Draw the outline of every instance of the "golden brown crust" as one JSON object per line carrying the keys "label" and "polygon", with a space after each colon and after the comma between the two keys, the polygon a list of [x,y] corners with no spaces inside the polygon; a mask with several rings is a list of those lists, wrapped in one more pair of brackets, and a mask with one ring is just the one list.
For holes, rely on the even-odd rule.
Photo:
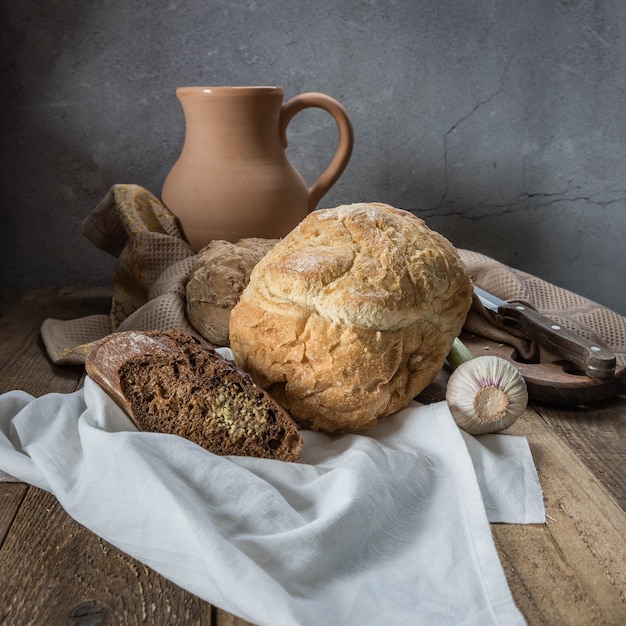
{"label": "golden brown crust", "polygon": [[402,408],[432,380],[441,367],[453,341],[461,329],[472,300],[472,285],[453,245],[412,214],[380,203],[362,203],[315,211],[259,262],[231,315],[229,339],[238,364],[285,406],[294,418],[311,427],[328,431],[353,430],[374,424],[378,418]]}

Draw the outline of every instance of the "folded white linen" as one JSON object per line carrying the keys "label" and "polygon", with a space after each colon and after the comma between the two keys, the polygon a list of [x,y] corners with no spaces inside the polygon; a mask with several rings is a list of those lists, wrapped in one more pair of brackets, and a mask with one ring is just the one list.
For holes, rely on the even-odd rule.
{"label": "folded white linen", "polygon": [[79,523],[199,597],[256,624],[277,626],[401,624],[455,625],[524,624],[524,619],[514,603],[492,539],[483,497],[493,520],[523,523],[545,521],[542,494],[526,439],[499,435],[479,439],[461,435],[444,403],[410,406],[360,434],[334,435],[304,431],[303,457],[299,463],[237,457],[218,457],[177,436],[138,432],[125,415],[89,377],[83,389],[72,394],[50,394],[37,399],[17,390],[0,396],[0,472],[50,491]]}

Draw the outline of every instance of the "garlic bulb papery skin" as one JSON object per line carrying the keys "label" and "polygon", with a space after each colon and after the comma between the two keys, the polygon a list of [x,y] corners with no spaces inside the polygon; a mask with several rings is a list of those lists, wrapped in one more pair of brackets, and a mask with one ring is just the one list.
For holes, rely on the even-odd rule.
{"label": "garlic bulb papery skin", "polygon": [[497,356],[479,356],[462,363],[454,370],[449,379],[446,391],[446,401],[457,425],[469,434],[481,434],[498,432],[511,426],[524,411],[528,402],[527,386],[518,369],[511,363]]}

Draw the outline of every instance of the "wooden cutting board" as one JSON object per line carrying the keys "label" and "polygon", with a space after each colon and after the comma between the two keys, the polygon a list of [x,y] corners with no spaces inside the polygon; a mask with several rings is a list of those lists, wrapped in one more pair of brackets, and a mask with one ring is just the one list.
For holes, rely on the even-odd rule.
{"label": "wooden cutting board", "polygon": [[567,405],[584,404],[600,401],[626,391],[626,367],[617,367],[614,378],[606,379],[594,379],[575,369],[573,365],[564,361],[546,361],[538,363],[526,363],[516,359],[516,350],[512,346],[474,335],[463,333],[460,337],[474,356],[487,355],[496,355],[513,363],[519,369],[526,382],[530,399],[546,403]]}

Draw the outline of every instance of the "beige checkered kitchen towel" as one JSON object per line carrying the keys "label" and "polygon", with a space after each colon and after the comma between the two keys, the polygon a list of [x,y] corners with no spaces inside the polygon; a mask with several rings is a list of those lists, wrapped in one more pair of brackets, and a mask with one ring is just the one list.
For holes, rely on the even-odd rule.
{"label": "beige checkered kitchen towel", "polygon": [[121,184],[113,186],[83,224],[83,233],[97,247],[117,257],[113,280],[113,292],[110,315],[98,315],[72,320],[46,319],[40,331],[49,356],[55,364],[83,364],[93,342],[115,331],[159,329],[178,327],[193,333],[193,328],[188,324],[185,313],[185,286],[194,261],[194,253],[182,237],[176,218],[154,195],[138,185]]}
{"label": "beige checkered kitchen towel", "polygon": [[[83,364],[93,342],[115,331],[159,329],[178,327],[193,333],[185,313],[185,292],[195,255],[183,238],[175,217],[153,194],[138,185],[120,184],[112,188],[83,224],[83,232],[97,247],[117,257],[114,274],[111,310],[109,315],[96,315],[74,320],[47,319],[42,326],[41,333],[50,359],[57,364]],[[523,301],[558,323],[594,341],[603,342],[616,353],[618,366],[626,366],[626,318],[594,302],[524,272],[514,269],[477,252],[458,250],[475,284],[506,300]],[[472,333],[515,346],[523,357],[531,354],[536,347],[523,335],[516,336],[493,324],[489,316],[476,300],[466,323],[466,329]]]}

